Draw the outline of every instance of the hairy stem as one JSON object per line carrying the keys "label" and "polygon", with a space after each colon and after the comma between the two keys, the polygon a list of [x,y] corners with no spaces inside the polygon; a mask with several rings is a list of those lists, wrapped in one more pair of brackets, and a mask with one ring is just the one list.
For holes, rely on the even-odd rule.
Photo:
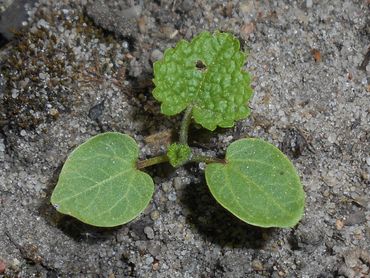
{"label": "hairy stem", "polygon": [[192,107],[191,105],[186,108],[182,121],[180,131],[179,140],[181,144],[188,145],[188,134],[189,126],[191,121],[192,111]]}
{"label": "hairy stem", "polygon": [[227,160],[214,157],[209,156],[197,155],[193,155],[190,160],[192,162],[203,162],[208,164],[211,163],[220,163],[225,164]]}
{"label": "hairy stem", "polygon": [[170,161],[169,160],[167,156],[168,155],[160,155],[162,156],[158,156],[144,160],[142,160],[137,162],[137,169],[139,169],[139,170],[147,167],[162,163]]}

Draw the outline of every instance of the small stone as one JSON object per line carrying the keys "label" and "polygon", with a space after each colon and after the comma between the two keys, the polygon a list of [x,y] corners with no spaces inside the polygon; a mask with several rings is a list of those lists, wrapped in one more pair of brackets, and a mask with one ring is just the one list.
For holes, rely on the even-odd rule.
{"label": "small stone", "polygon": [[366,216],[364,212],[365,211],[357,211],[347,216],[345,221],[345,225],[350,226],[358,224],[360,224],[366,221]]}
{"label": "small stone", "polygon": [[339,219],[337,219],[335,225],[336,225],[336,229],[338,230],[342,230],[344,226],[344,221],[343,221]]}
{"label": "small stone", "polygon": [[143,16],[139,18],[137,22],[138,22],[138,25],[140,33],[145,34],[149,31],[148,30],[147,21],[145,16]]}
{"label": "small stone", "polygon": [[332,144],[336,142],[336,138],[337,139],[335,134],[330,134],[328,137],[329,144],[330,143]]}
{"label": "small stone", "polygon": [[21,130],[20,135],[23,137],[27,135],[27,132],[25,130]]}
{"label": "small stone", "polygon": [[42,80],[46,79],[46,75],[45,74],[41,72],[40,74],[39,72],[39,78]]}
{"label": "small stone", "polygon": [[152,267],[153,271],[157,271],[159,268],[159,262],[157,261],[153,263]]}
{"label": "small stone", "polygon": [[150,216],[153,221],[157,221],[155,220],[159,219],[160,214],[158,210],[155,210],[151,212],[150,215]]}
{"label": "small stone", "polygon": [[5,147],[4,140],[2,139],[0,139],[0,152],[4,152],[5,151]]}
{"label": "small stone", "polygon": [[329,190],[325,190],[323,193],[324,198],[325,197],[329,197],[330,193],[330,191]]}
{"label": "small stone", "polygon": [[18,271],[20,268],[20,264],[21,264],[19,260],[16,258],[14,258],[10,266],[13,270]]}
{"label": "small stone", "polygon": [[129,75],[133,77],[137,77],[141,75],[142,71],[143,71],[142,66],[136,59],[134,59],[130,61],[130,68]]}
{"label": "small stone", "polygon": [[370,179],[370,173],[363,171],[361,173],[361,178],[365,181],[369,181]]}
{"label": "small stone", "polygon": [[154,261],[153,257],[150,256],[146,258],[145,262],[147,265],[151,265]]}
{"label": "small stone", "polygon": [[163,183],[162,184],[162,188],[164,192],[168,192],[169,191],[171,187],[169,183],[170,182],[165,182]]}
{"label": "small stone", "polygon": [[0,274],[4,273],[6,269],[6,265],[4,261],[0,259]]}
{"label": "small stone", "polygon": [[171,201],[176,201],[177,197],[175,192],[171,192],[170,194],[169,192],[168,199]]}
{"label": "small stone", "polygon": [[174,178],[173,184],[174,188],[178,191],[183,189],[185,185],[182,181],[183,180],[179,177],[175,177],[177,178]]}
{"label": "small stone", "polygon": [[311,0],[306,0],[306,7],[308,8],[312,8],[313,4],[313,1]]}
{"label": "small stone", "polygon": [[161,26],[159,32],[160,30],[160,34],[166,38],[172,39],[175,38],[178,33],[178,29],[177,31],[174,27],[170,26]]}
{"label": "small stone", "polygon": [[156,256],[160,255],[161,251],[161,246],[159,242],[151,244],[150,245],[147,249],[150,254],[154,257],[158,257]]}
{"label": "small stone", "polygon": [[151,54],[151,60],[153,63],[157,61],[162,59],[163,58],[163,54],[160,50],[156,49],[154,49]]}
{"label": "small stone", "polygon": [[153,239],[154,237],[154,232],[152,228],[148,226],[147,225],[144,229],[144,233],[145,233],[148,239]]}
{"label": "small stone", "polygon": [[46,29],[49,29],[49,23],[43,19],[41,19],[37,22],[37,26],[38,28],[42,27]]}
{"label": "small stone", "polygon": [[264,268],[263,265],[261,261],[257,259],[256,259],[252,261],[251,264],[252,268],[257,271],[261,271],[265,269]]}
{"label": "small stone", "polygon": [[255,24],[252,22],[248,22],[244,24],[240,29],[240,34],[243,39],[247,40],[252,33],[254,32],[255,28]]}
{"label": "small stone", "polygon": [[370,156],[366,158],[366,162],[368,166],[369,165],[370,167]]}
{"label": "small stone", "polygon": [[142,11],[142,7],[139,5],[135,5],[137,6],[134,6],[124,10],[121,12],[123,17],[127,19],[134,18],[135,18],[139,17]]}
{"label": "small stone", "polygon": [[18,96],[18,90],[16,89],[12,89],[11,91],[12,95],[12,98],[17,98]]}
{"label": "small stone", "polygon": [[200,162],[198,166],[200,170],[204,171],[207,165],[206,163],[202,162]]}
{"label": "small stone", "polygon": [[59,111],[57,109],[53,108],[51,108],[49,112],[51,116],[56,117],[59,115]]}

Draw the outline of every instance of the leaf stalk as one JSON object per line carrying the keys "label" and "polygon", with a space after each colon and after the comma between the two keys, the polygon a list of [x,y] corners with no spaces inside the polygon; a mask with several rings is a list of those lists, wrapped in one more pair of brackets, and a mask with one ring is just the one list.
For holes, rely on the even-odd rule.
{"label": "leaf stalk", "polygon": [[168,159],[167,155],[160,155],[162,156],[158,156],[151,158],[139,161],[138,161],[136,165],[139,170],[144,168],[152,166],[157,164],[164,163],[169,161],[169,157]]}
{"label": "leaf stalk", "polygon": [[180,131],[179,137],[179,141],[181,144],[188,145],[188,134],[189,126],[191,122],[192,112],[192,105],[189,105],[185,111],[182,121]]}

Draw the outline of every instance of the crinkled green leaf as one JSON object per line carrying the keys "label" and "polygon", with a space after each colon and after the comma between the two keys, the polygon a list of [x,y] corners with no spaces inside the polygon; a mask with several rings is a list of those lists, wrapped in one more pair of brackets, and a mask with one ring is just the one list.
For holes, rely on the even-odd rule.
{"label": "crinkled green leaf", "polygon": [[169,159],[170,164],[174,167],[179,167],[188,161],[191,155],[191,150],[189,146],[184,144],[183,144],[174,143],[169,146],[167,153],[167,155]]}
{"label": "crinkled green leaf", "polygon": [[161,102],[161,111],[166,115],[174,115],[180,113],[189,105],[193,105],[193,116],[196,122],[210,130],[214,130],[217,126],[224,127],[232,127],[235,121],[247,117],[250,111],[247,105],[252,93],[249,74],[241,69],[247,56],[240,51],[239,41],[232,34],[216,32],[212,34],[204,31],[190,42],[183,40],[178,43],[175,48],[166,50],[163,59],[154,63],[154,81],[155,87],[153,94],[156,99]]}
{"label": "crinkled green leaf", "polygon": [[237,217],[247,223],[258,226],[265,227],[291,227],[297,224],[303,215],[304,205],[304,192],[298,175],[294,167],[287,157],[278,149],[272,145],[264,141],[257,139],[241,139],[231,144],[226,151],[226,164],[214,163],[208,165],[205,172],[207,183],[212,194],[219,203]]}
{"label": "crinkled green leaf", "polygon": [[61,171],[57,185],[54,190],[51,199],[51,203],[56,207],[59,212],[73,216],[81,221],[91,225],[103,227],[111,227],[127,223],[139,215],[147,206],[151,198],[154,191],[154,185],[151,177],[145,173],[136,169],[136,163],[138,156],[138,148],[136,142],[130,137],[120,133],[108,132],[93,137],[78,147],[70,154]]}

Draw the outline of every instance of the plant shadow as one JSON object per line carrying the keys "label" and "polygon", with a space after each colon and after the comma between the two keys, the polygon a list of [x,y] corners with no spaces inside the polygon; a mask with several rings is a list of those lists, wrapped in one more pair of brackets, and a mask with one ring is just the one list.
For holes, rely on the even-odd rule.
{"label": "plant shadow", "polygon": [[213,198],[204,180],[201,184],[190,184],[185,188],[181,198],[181,202],[188,210],[187,220],[205,240],[221,246],[227,246],[235,248],[243,248],[262,249],[271,237],[277,230],[273,228],[262,228],[250,225],[240,220],[225,209]]}

